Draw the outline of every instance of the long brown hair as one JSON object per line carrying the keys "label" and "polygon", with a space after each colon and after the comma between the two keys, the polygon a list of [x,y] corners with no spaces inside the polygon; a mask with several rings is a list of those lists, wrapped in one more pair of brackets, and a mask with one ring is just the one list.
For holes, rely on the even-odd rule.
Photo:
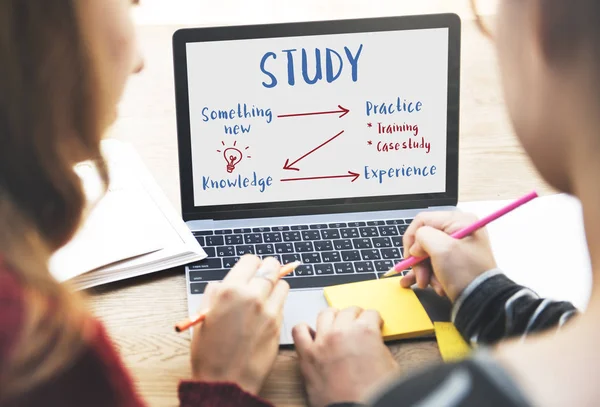
{"label": "long brown hair", "polygon": [[86,313],[79,298],[51,277],[47,264],[51,253],[70,240],[81,222],[86,200],[80,180],[73,168],[76,163],[86,160],[94,160],[105,185],[109,179],[100,150],[100,141],[103,130],[102,91],[97,61],[92,54],[94,47],[81,25],[81,0],[0,0],[0,253],[25,291],[25,317],[22,326],[17,327],[19,338],[4,371],[0,371],[0,403],[42,383],[62,369],[67,369],[86,339]]}

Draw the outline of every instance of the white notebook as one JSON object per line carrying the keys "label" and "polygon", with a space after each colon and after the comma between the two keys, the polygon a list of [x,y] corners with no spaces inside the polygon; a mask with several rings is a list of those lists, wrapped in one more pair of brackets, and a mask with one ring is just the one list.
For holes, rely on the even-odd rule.
{"label": "white notebook", "polygon": [[[54,277],[61,282],[69,281],[76,289],[83,289],[159,271],[204,259],[206,255],[181,218],[160,189],[132,146],[117,140],[108,139],[103,141],[102,148],[109,167],[111,182],[108,192],[94,207],[73,240],[54,254],[50,261],[49,268]],[[99,182],[94,167],[83,164],[77,168],[89,195],[93,195]]]}

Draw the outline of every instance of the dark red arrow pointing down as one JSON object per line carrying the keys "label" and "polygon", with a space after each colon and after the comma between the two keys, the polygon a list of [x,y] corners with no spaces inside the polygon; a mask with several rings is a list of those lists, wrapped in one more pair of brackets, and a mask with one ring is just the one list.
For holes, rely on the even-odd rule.
{"label": "dark red arrow pointing down", "polygon": [[348,178],[352,178],[351,182],[355,181],[359,178],[360,174],[350,171],[348,171],[347,175],[343,175],[323,176],[308,177],[298,178],[293,178],[281,179],[282,182],[293,181],[319,180],[324,179]]}
{"label": "dark red arrow pointing down", "polygon": [[279,115],[276,117],[281,118],[295,117],[306,116],[321,115],[332,114],[336,114],[340,113],[339,119],[340,118],[341,118],[345,116],[345,115],[349,113],[349,109],[344,108],[340,105],[338,105],[339,110],[329,111],[312,112],[306,113],[299,113],[289,114]]}
{"label": "dark red arrow pointing down", "polygon": [[294,161],[290,163],[288,158],[286,161],[283,167],[284,170],[292,170],[299,171],[299,169],[297,168],[291,167],[294,165],[311,154],[324,146],[338,137],[345,132],[343,130],[337,134],[323,143],[302,156]]}

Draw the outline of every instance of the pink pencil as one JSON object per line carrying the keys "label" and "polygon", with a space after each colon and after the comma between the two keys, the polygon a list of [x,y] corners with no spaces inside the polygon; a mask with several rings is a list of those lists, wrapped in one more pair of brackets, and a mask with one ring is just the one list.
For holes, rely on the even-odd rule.
{"label": "pink pencil", "polygon": [[[465,228],[454,233],[450,236],[456,239],[461,239],[467,236],[513,210],[538,197],[537,193],[533,191],[512,203]],[[382,276],[384,277],[388,277],[399,273],[419,263],[428,257],[417,257],[411,256],[399,262],[389,271]]]}

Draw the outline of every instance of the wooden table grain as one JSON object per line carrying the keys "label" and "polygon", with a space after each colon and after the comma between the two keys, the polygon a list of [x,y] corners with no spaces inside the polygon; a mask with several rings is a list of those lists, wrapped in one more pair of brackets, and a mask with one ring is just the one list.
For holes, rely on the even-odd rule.
{"label": "wooden table grain", "polygon": [[[89,292],[88,302],[94,313],[104,321],[134,378],[139,390],[150,406],[174,406],[178,404],[176,392],[178,380],[190,378],[189,351],[190,340],[188,334],[176,334],[173,329],[174,322],[186,317],[186,288],[183,268],[178,268],[155,274],[98,288]],[[551,191],[535,172],[515,137],[504,108],[497,70],[493,45],[479,34],[472,21],[463,21],[463,40],[462,51],[459,197],[461,201],[513,198],[534,188],[543,193]],[[132,143],[174,206],[180,209],[176,132],[171,47],[171,35],[179,26],[147,25],[139,28],[139,37],[146,60],[146,70],[130,81],[120,108],[120,118],[111,130],[111,136]],[[279,406],[301,406],[306,404],[294,350],[281,350],[272,374],[261,394]],[[391,347],[403,373],[441,360],[434,340],[417,340],[396,344]]]}

